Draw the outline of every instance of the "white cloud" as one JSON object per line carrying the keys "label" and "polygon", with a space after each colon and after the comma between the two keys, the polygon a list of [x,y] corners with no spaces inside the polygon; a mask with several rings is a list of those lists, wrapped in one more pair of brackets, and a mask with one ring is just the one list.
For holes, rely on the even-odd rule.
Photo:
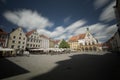
{"label": "white cloud", "polygon": [[59,40],[66,39],[67,35],[65,34],[61,35],[60,36],[55,38],[57,40]]}
{"label": "white cloud", "polygon": [[83,25],[87,22],[83,20],[79,20],[75,22],[67,27],[65,31],[66,31],[70,33],[72,33],[79,28],[83,26]]}
{"label": "white cloud", "polygon": [[19,25],[17,26],[21,26],[27,29],[28,30],[36,29],[49,27],[53,25],[53,23],[51,23],[48,19],[44,17],[36,11],[29,10],[23,9],[24,10],[15,11],[11,12],[13,11],[6,11],[3,15],[6,19],[14,24]]}
{"label": "white cloud", "polygon": [[56,27],[56,29],[51,33],[51,37],[57,37],[63,34],[64,32],[64,28],[61,26],[60,26]]}
{"label": "white cloud", "polygon": [[[63,26],[59,26],[54,29],[54,31],[49,33],[49,35],[51,37],[55,39],[67,39],[71,37],[71,36],[74,32],[75,31],[79,28],[83,26],[83,25],[87,22],[83,20],[79,20],[75,22],[65,28]],[[47,31],[42,32],[44,33],[48,33]]]}
{"label": "white cloud", "polygon": [[[39,29],[38,32],[42,34],[44,34],[52,38],[57,39],[68,39],[73,36],[84,33],[86,32],[86,28],[89,27],[90,33],[95,35],[93,36],[101,42],[104,42],[110,38],[112,36],[113,36],[117,29],[116,25],[113,25],[109,26],[104,24],[98,23],[92,25],[86,26],[82,26],[84,25],[86,21],[79,20],[70,25],[65,28],[63,26],[59,26],[55,28],[53,32],[51,32],[47,30],[43,29]],[[74,27],[73,24],[75,24],[79,21],[84,22],[80,24],[82,25],[78,27]]]}
{"label": "white cloud", "polygon": [[50,37],[51,33],[51,32],[45,29],[37,29],[37,32],[40,34],[46,35],[46,36]]}
{"label": "white cloud", "polygon": [[99,19],[101,20],[99,21],[104,21],[108,22],[114,20],[115,19],[115,15],[113,6],[115,6],[115,1],[113,2],[103,10],[102,14],[101,14]]}
{"label": "white cloud", "polygon": [[94,34],[98,32],[99,31],[103,31],[105,26],[107,26],[99,23],[97,23],[92,25],[91,25],[82,27],[77,29],[74,33],[75,35],[78,34],[85,33],[86,32],[86,28],[88,27],[89,28],[91,33]]}
{"label": "white cloud", "polygon": [[114,34],[117,30],[117,29],[116,25],[110,25],[112,26],[105,25],[98,23],[100,24],[95,24],[97,25],[95,29],[94,27],[92,30],[92,28],[94,25],[93,26],[91,25],[90,29],[91,27],[91,33],[93,33],[95,38],[97,38],[99,41],[104,42],[114,35]]}
{"label": "white cloud", "polygon": [[110,1],[111,0],[95,0],[94,5],[96,9],[103,7],[104,5]]}

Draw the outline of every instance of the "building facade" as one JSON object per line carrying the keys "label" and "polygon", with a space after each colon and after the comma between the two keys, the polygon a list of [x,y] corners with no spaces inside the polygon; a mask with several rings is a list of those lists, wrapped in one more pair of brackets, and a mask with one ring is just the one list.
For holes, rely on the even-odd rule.
{"label": "building facade", "polygon": [[8,48],[19,49],[25,49],[26,47],[26,38],[25,34],[22,29],[23,28],[19,27],[15,29],[9,34],[8,43]]}
{"label": "building facade", "polygon": [[54,48],[55,44],[54,40],[53,39],[49,39],[49,48]]}
{"label": "building facade", "polygon": [[79,45],[78,42],[78,38],[80,37],[76,36],[72,36],[69,40],[68,43],[70,46],[71,51],[73,49],[74,50],[78,50]]}
{"label": "building facade", "polygon": [[6,32],[1,29],[0,30],[0,47],[4,47],[3,48],[7,47],[8,36],[7,32]]}
{"label": "building facade", "polygon": [[48,37],[44,35],[40,35],[41,41],[41,43],[40,47],[46,49],[47,47],[48,49],[50,45],[49,41],[49,38]]}
{"label": "building facade", "polygon": [[59,48],[59,46],[62,40],[54,40],[54,45],[55,43],[54,48]]}
{"label": "building facade", "polygon": [[75,50],[84,51],[100,51],[100,48],[98,44],[99,44],[97,39],[95,39],[89,31],[88,27],[86,33],[80,34],[76,36],[71,37],[69,40],[69,44],[71,49]]}
{"label": "building facade", "polygon": [[116,18],[117,22],[116,27],[117,25],[118,29],[114,35],[106,42],[109,46],[109,50],[111,51],[120,52],[120,0],[116,0],[116,5],[114,7]]}
{"label": "building facade", "polygon": [[42,43],[42,38],[41,40],[39,33],[35,30],[31,30],[33,31],[30,31],[26,33],[27,41],[26,48],[30,49],[31,48],[41,48],[41,43],[42,45],[41,41]]}

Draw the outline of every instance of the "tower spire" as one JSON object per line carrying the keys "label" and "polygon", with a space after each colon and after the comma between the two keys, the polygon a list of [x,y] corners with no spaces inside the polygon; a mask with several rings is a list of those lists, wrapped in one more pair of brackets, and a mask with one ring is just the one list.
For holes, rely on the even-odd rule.
{"label": "tower spire", "polygon": [[86,30],[89,31],[89,28],[87,26]]}

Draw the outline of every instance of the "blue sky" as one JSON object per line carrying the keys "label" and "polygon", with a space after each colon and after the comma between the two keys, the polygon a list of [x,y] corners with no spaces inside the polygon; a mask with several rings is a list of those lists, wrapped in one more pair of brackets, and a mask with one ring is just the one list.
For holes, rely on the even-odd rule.
{"label": "blue sky", "polygon": [[64,39],[68,40],[71,36],[77,35],[85,32],[87,27],[89,27],[90,31],[94,36],[96,38],[101,42],[104,42],[112,36],[115,32],[117,30],[115,16],[113,7],[115,4],[115,0],[0,0],[0,28],[2,28],[6,31],[9,32],[13,29],[11,28],[15,28],[19,26],[24,27],[22,28],[26,31],[29,31],[35,29],[41,34],[43,34],[54,39]]}

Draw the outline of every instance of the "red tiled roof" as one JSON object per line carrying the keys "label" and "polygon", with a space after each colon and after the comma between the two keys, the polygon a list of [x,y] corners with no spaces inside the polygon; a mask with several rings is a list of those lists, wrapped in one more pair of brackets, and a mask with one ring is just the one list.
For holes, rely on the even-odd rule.
{"label": "red tiled roof", "polygon": [[0,30],[0,34],[5,34],[6,35],[8,33],[6,32],[1,29]]}
{"label": "red tiled roof", "polygon": [[57,44],[61,41],[59,40],[55,40],[54,43]]}
{"label": "red tiled roof", "polygon": [[84,39],[86,34],[84,33],[85,34],[81,34],[77,35],[80,37],[77,39]]}
{"label": "red tiled roof", "polygon": [[30,36],[35,30],[33,30],[28,32],[27,31],[26,36]]}
{"label": "red tiled roof", "polygon": [[84,33],[85,34],[80,34],[76,36],[72,36],[69,40],[70,41],[74,41],[72,42],[77,41],[80,39],[84,39],[86,34]]}
{"label": "red tiled roof", "polygon": [[78,36],[73,36],[68,40],[71,41],[73,42],[78,40]]}

